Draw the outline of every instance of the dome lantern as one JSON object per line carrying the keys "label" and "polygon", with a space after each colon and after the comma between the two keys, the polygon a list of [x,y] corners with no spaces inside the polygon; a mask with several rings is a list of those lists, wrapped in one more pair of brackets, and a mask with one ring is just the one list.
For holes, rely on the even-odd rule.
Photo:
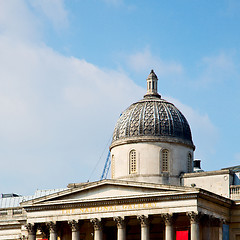
{"label": "dome lantern", "polygon": [[154,96],[157,97],[161,98],[161,97],[158,93],[158,89],[157,91],[158,85],[158,80],[157,76],[154,71],[155,70],[151,70],[150,74],[148,75],[147,82],[147,92],[144,97]]}

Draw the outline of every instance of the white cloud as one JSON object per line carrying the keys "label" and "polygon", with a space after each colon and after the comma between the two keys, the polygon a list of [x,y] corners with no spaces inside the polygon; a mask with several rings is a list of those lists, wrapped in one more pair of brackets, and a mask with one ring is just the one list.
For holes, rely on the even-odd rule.
{"label": "white cloud", "polygon": [[147,48],[141,52],[138,52],[127,57],[127,62],[131,69],[132,68],[134,71],[139,72],[145,72],[150,70],[148,69],[153,69],[157,70],[159,76],[166,75],[178,74],[182,74],[183,73],[183,69],[182,65],[173,61],[166,61],[161,59],[161,58],[154,56],[148,48]]}
{"label": "white cloud", "polygon": [[64,1],[62,0],[50,0],[52,1],[46,0],[37,0],[33,1],[29,1],[30,4],[40,11],[48,18],[55,28],[61,28],[68,25],[68,14],[65,8],[64,7]]}
{"label": "white cloud", "polygon": [[[13,27],[9,32],[7,27],[20,20],[19,27],[25,28],[24,22],[30,21],[33,27],[35,19],[26,5],[20,6],[24,1],[18,0],[16,5],[6,4],[4,6],[6,16],[1,18],[1,27],[6,26],[6,30],[0,33],[0,144],[1,148],[0,155],[1,162],[0,175],[0,189],[4,192],[15,192],[23,194],[29,194],[37,188],[48,188],[65,187],[69,182],[86,181],[90,173],[113,131],[114,125],[119,115],[129,104],[143,95],[144,91],[139,87],[123,72],[100,68],[82,59],[64,56],[37,41],[30,41],[30,38],[20,37],[22,33]],[[34,33],[35,29],[26,27],[27,34]],[[23,10],[17,16],[11,15],[11,11],[16,12]],[[18,19],[23,13],[28,17]],[[11,172],[11,179],[8,178]],[[100,172],[102,167],[98,167]]]}
{"label": "white cloud", "polygon": [[12,38],[16,40],[16,41],[21,39],[28,40],[35,40],[39,38],[40,34],[40,27],[39,23],[34,15],[29,10],[25,0],[12,0],[10,1],[0,0],[0,33],[2,37],[7,36]]}
{"label": "white cloud", "polygon": [[[5,147],[5,152],[0,154],[2,159],[11,159],[11,165],[7,160],[2,169],[6,172],[12,171],[12,165],[17,166],[21,163],[18,169],[32,177],[39,171],[44,171],[46,176],[44,181],[40,176],[34,176],[35,184],[43,184],[51,179],[51,169],[55,168],[57,172],[65,172],[65,168],[69,171],[61,182],[56,175],[55,184],[67,184],[69,176],[77,176],[76,168],[82,176],[80,180],[75,178],[74,181],[85,181],[88,176],[87,172],[92,168],[107,140],[113,131],[114,125],[120,113],[132,102],[143,95],[143,90],[134,84],[123,72],[103,70],[83,60],[61,56],[48,47],[32,47],[23,43],[14,45],[0,39],[0,51],[4,48],[0,57],[0,73],[0,116],[1,120],[0,131],[0,144]],[[21,175],[23,179],[17,181],[16,186],[24,180],[25,176]],[[72,166],[68,165],[72,160]],[[16,174],[17,179],[21,177]],[[37,166],[40,161],[41,165]],[[19,150],[19,154],[15,155]]]}
{"label": "white cloud", "polygon": [[[170,97],[167,97],[167,101],[168,100],[174,104],[184,115],[188,121],[192,132],[192,136],[194,143],[196,147],[195,154],[195,158],[201,159],[202,160],[203,168],[207,170],[210,168],[214,168],[213,164],[214,164],[211,157],[216,153],[216,146],[219,135],[218,129],[217,128],[211,121],[206,113],[201,113],[187,105],[182,103],[178,100]],[[200,148],[197,147],[200,146]]]}

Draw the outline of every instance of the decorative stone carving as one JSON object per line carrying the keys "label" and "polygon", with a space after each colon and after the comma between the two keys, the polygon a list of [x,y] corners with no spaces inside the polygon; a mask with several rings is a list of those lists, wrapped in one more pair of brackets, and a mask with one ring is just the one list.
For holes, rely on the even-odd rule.
{"label": "decorative stone carving", "polygon": [[164,220],[166,226],[169,226],[173,224],[174,220],[174,215],[172,214],[166,213],[168,214],[161,214],[161,216]]}
{"label": "decorative stone carving", "polygon": [[68,223],[70,226],[72,230],[72,232],[74,232],[79,231],[79,222],[78,222],[74,220],[70,221]]}
{"label": "decorative stone carving", "polygon": [[174,138],[179,140],[179,142],[186,142],[190,145],[193,145],[192,140],[191,131],[188,123],[186,119],[183,115],[173,104],[168,102],[165,100],[160,98],[160,96],[150,97],[146,97],[136,103],[132,104],[128,109],[124,111],[117,122],[114,130],[112,144],[116,141],[122,139],[127,140],[128,138],[144,136],[163,137]]}
{"label": "decorative stone carving", "polygon": [[57,229],[56,223],[55,223],[51,221],[51,222],[48,223],[48,225],[50,233],[56,233]]}
{"label": "decorative stone carving", "polygon": [[142,228],[143,227],[147,227],[148,226],[150,222],[148,217],[144,215],[141,215],[137,217],[140,222]]}
{"label": "decorative stone carving", "polygon": [[126,224],[126,220],[123,218],[119,216],[118,217],[114,217],[113,219],[116,223],[117,224],[117,228],[120,229],[125,228]]}
{"label": "decorative stone carving", "polygon": [[198,223],[199,223],[200,217],[201,219],[201,214],[197,212],[187,212],[187,216],[189,217],[190,221],[191,224]]}
{"label": "decorative stone carving", "polygon": [[93,225],[95,231],[100,230],[102,229],[102,225],[100,220],[96,218],[91,219],[90,221]]}
{"label": "decorative stone carving", "polygon": [[25,225],[25,226],[27,230],[29,235],[35,235],[36,233],[37,228],[35,224],[28,223],[28,224]]}

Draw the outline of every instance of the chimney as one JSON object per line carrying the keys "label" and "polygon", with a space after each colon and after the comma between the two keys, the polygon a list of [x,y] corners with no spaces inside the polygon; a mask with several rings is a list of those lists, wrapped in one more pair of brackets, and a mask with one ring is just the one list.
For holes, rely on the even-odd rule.
{"label": "chimney", "polygon": [[193,164],[194,165],[193,172],[203,172],[203,170],[201,168],[201,160],[199,159],[194,159]]}

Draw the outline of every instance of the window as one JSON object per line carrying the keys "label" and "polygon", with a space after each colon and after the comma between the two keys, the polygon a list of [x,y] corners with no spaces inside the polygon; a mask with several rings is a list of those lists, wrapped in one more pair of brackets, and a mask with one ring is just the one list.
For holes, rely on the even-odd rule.
{"label": "window", "polygon": [[151,82],[149,80],[149,90],[151,90]]}
{"label": "window", "polygon": [[162,155],[161,153],[162,157],[162,172],[168,172],[169,170],[169,151],[167,149],[163,149],[165,150],[162,150]]}
{"label": "window", "polygon": [[131,150],[129,154],[129,172],[130,174],[137,173],[137,163],[136,154],[136,150]]}
{"label": "window", "polygon": [[111,166],[112,178],[116,177],[115,176],[115,159],[114,155],[112,155],[111,162]]}
{"label": "window", "polygon": [[192,172],[192,154],[190,153],[188,153],[187,166],[188,169],[187,169],[189,173]]}

